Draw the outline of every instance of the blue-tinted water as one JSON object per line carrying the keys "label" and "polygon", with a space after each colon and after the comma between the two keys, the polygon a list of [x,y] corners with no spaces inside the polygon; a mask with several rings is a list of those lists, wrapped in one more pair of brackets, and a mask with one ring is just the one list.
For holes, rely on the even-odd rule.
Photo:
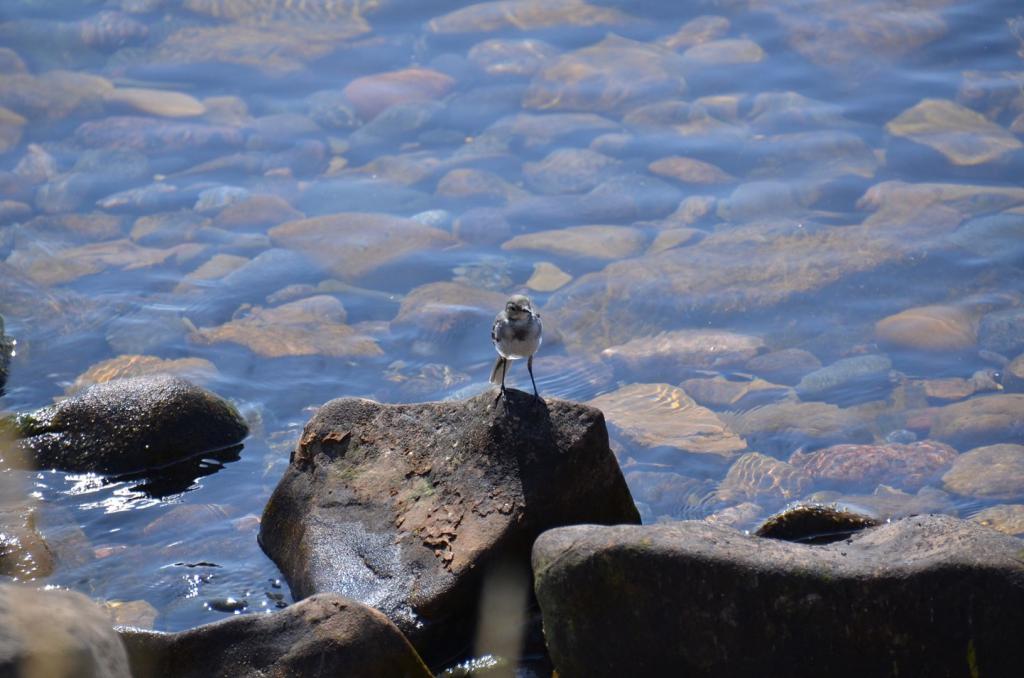
{"label": "blue-tinted water", "polygon": [[[104,600],[149,602],[157,629],[180,630],[225,616],[225,599],[245,600],[245,611],[269,610],[289,599],[279,574],[257,545],[258,518],[312,409],[334,396],[364,396],[394,402],[464,397],[484,388],[493,354],[487,331],[504,295],[526,289],[552,323],[535,368],[543,395],[587,401],[634,382],[678,385],[688,378],[754,379],[747,360],[669,367],[654,376],[610,360],[601,350],[664,330],[717,329],[761,337],[761,353],[799,347],[827,366],[843,358],[883,353],[894,371],[842,383],[822,398],[786,391],[791,400],[835,403],[862,425],[846,438],[808,440],[792,427],[748,435],[753,444],[733,454],[704,456],[632,437],[611,417],[614,446],[646,520],[697,518],[749,501],[757,508],[737,525],[748,527],[792,498],[849,499],[891,516],[926,508],[967,516],[996,499],[950,493],[938,476],[902,495],[898,477],[836,488],[812,482],[794,496],[716,493],[740,451],[762,451],[784,460],[796,449],[899,439],[911,411],[953,400],[920,396],[925,381],[1004,369],[1024,340],[999,353],[978,334],[987,314],[1020,306],[1024,196],[985,197],[980,186],[1021,190],[1024,66],[1020,7],[1000,2],[751,2],[642,4],[514,3],[475,17],[457,3],[382,3],[359,12],[318,13],[324,2],[260,13],[281,3],[234,0],[83,2],[12,0],[0,17],[0,200],[0,312],[18,344],[2,405],[11,412],[47,405],[93,365],[124,354],[209,360],[201,383],[237,404],[253,428],[240,453],[196,462],[173,478],[115,480],[45,471],[18,476],[20,493],[38,502],[39,526],[59,561],[47,584],[70,587]],[[323,345],[277,349],[209,338],[217,327],[318,294],[341,301],[346,323],[380,348],[372,355],[342,354]],[[277,229],[283,223],[342,212],[414,217],[436,232],[393,239],[364,257],[345,255],[385,227],[353,218],[323,245],[303,248]],[[929,303],[963,308],[974,336],[955,349],[923,349],[930,326],[896,346],[881,341],[875,323],[887,316]],[[885,203],[897,215],[858,234],[880,205],[861,197],[882,182],[968,184],[967,197],[932,200],[928,211],[902,211],[918,192]],[[743,243],[710,246],[677,273],[719,262],[679,287],[649,257],[762,225]],[[603,250],[556,234],[538,249],[519,249],[513,238],[578,225],[619,227]],[[916,138],[885,126],[906,110],[932,99],[950,102]],[[660,176],[650,165],[671,155],[715,164],[718,179]],[[711,399],[723,425],[778,398]],[[399,75],[384,93],[351,86],[356,78],[413,68],[431,71]],[[526,284],[539,261],[556,265],[571,282]],[[636,42],[610,60],[596,46],[611,32]],[[227,268],[187,288],[178,284],[214,257]],[[677,30],[702,14],[704,30],[666,47]],[[679,203],[703,195],[707,209],[680,216]],[[403,303],[418,286],[453,281],[457,291],[434,289]],[[320,318],[299,322],[291,338],[316,334]],[[594,151],[559,164],[548,154],[567,149]],[[832,233],[834,252],[799,244]],[[575,52],[598,66],[556,68]],[[1000,212],[1006,228],[971,222]],[[653,400],[633,405],[635,415],[658,413]],[[969,155],[986,143],[998,148],[989,159]],[[514,369],[510,379],[528,386],[525,369]],[[251,338],[285,321],[272,317]],[[186,95],[163,100],[152,89]],[[485,60],[486,47],[508,51]],[[118,194],[148,186],[144,196]]]}

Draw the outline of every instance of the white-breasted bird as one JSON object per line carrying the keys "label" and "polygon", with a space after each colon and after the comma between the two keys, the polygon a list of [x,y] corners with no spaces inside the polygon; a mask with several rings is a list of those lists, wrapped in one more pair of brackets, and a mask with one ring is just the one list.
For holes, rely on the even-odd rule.
{"label": "white-breasted bird", "polygon": [[490,383],[502,385],[499,396],[505,393],[505,378],[511,361],[526,358],[528,370],[533,384],[535,398],[539,398],[532,370],[532,358],[542,343],[542,325],[540,315],[534,312],[529,298],[523,295],[513,295],[507,301],[504,309],[496,316],[491,333],[492,341],[499,355],[490,375]]}

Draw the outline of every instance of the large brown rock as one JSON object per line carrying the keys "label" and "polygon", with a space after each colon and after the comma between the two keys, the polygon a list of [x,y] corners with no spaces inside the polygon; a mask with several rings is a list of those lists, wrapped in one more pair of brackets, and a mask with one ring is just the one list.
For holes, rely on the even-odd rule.
{"label": "large brown rock", "polygon": [[119,629],[131,662],[132,675],[136,678],[171,676],[178,678],[232,678],[236,676],[300,676],[331,675],[357,677],[393,676],[397,678],[424,678],[432,675],[402,634],[383,614],[369,607],[332,593],[312,597],[273,614],[254,614],[237,617],[175,633],[163,633],[130,628]]}
{"label": "large brown rock", "polygon": [[1024,561],[1019,540],[973,523],[946,516],[917,516],[863,531],[836,543],[814,546],[749,536],[735,530],[700,522],[679,522],[645,526],[575,526],[548,531],[536,541],[533,552],[534,584],[543,615],[546,642],[559,675],[565,678],[633,675],[744,676],[993,675],[1015,675],[1024,661],[1019,629],[1024,627]]}
{"label": "large brown rock", "polygon": [[468,645],[481,581],[492,562],[525,559],[536,536],[546,529],[564,524],[639,522],[638,514],[608,443],[603,416],[595,409],[555,399],[540,403],[522,392],[510,390],[506,401],[496,401],[491,390],[469,400],[408,405],[386,405],[359,399],[337,399],[324,405],[306,427],[289,466],[264,511],[260,531],[261,545],[280,567],[297,599],[332,590],[378,608],[395,622],[429,662]]}
{"label": "large brown rock", "polygon": [[917,441],[907,444],[890,443],[877,445],[840,444],[808,453],[798,449],[789,460],[792,465],[811,476],[818,483],[849,487],[865,486],[869,490],[881,482],[911,491],[915,491],[937,479],[957,458],[957,452],[947,445],[933,441]]}
{"label": "large brown rock", "polygon": [[127,678],[131,676],[125,649],[110,624],[107,615],[101,608],[79,593],[57,590],[41,591],[26,587],[6,584],[0,587],[0,675],[30,678]]}
{"label": "large brown rock", "polygon": [[929,437],[947,442],[962,449],[980,445],[1008,442],[1016,442],[1024,439],[1024,394],[995,394],[972,398],[968,400],[948,405],[935,411]]}

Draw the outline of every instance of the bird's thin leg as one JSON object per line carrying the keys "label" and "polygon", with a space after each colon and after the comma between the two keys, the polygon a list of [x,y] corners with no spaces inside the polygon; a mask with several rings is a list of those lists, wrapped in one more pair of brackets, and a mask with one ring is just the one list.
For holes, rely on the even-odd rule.
{"label": "bird's thin leg", "polygon": [[533,356],[531,355],[528,360],[527,365],[534,391],[535,399],[539,399],[539,397],[533,373],[532,368],[532,362]]}
{"label": "bird's thin leg", "polygon": [[509,362],[507,359],[503,359],[502,370],[502,381],[500,391],[500,395],[505,396],[505,380],[507,373]]}

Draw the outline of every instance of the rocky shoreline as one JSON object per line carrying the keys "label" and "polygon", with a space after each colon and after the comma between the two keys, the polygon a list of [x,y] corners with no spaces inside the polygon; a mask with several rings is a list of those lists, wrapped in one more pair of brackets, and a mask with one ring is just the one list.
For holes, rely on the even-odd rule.
{"label": "rocky shoreline", "polygon": [[[2,603],[0,647],[9,648],[0,665],[17,670],[86,653],[104,675],[169,676],[308,675],[327,670],[350,676],[425,676],[472,650],[477,655],[496,649],[517,656],[532,620],[541,620],[547,649],[559,676],[669,675],[750,675],[783,670],[790,675],[858,676],[923,670],[930,675],[1007,675],[1024,662],[1016,634],[1024,625],[1024,551],[1019,540],[973,522],[940,515],[913,516],[887,523],[828,507],[799,508],[771,518],[756,537],[719,522],[689,520],[639,526],[640,517],[610,445],[603,413],[594,407],[510,390],[504,401],[487,392],[465,400],[396,406],[351,397],[328,402],[310,419],[260,520],[259,543],[281,569],[297,602],[269,615],[246,615],[171,634],[120,624],[115,636],[106,613],[77,594],[41,592],[10,583],[0,587]],[[150,375],[97,384],[36,413],[14,417],[17,448],[24,464],[115,473],[144,470],[158,475],[171,462],[239,443],[249,430],[232,405],[181,378]],[[69,605],[95,609],[56,625],[45,641],[16,632],[32,614]],[[839,473],[826,463],[844,452],[823,450],[800,458],[800,472]],[[915,472],[932,481],[955,452],[939,443],[917,454],[940,455],[937,467],[920,466]],[[21,536],[5,542],[0,565],[33,546],[27,522]],[[962,454],[945,477],[948,484],[960,483],[957,465],[972,455]],[[495,581],[508,604],[493,606]],[[505,644],[480,639],[496,629]]]}

